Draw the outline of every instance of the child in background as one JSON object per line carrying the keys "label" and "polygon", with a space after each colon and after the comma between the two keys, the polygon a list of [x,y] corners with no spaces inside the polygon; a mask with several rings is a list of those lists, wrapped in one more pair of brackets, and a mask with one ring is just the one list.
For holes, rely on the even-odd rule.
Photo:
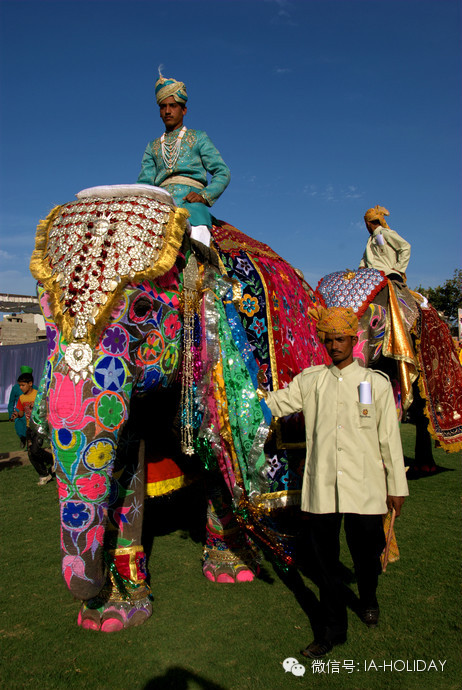
{"label": "child in background", "polygon": [[39,477],[38,485],[43,486],[52,480],[52,469],[53,459],[51,454],[40,446],[37,438],[33,437],[31,430],[29,427],[31,414],[37,393],[37,390],[34,388],[33,377],[31,373],[22,373],[18,378],[18,383],[22,392],[16,404],[15,410],[11,417],[11,421],[20,418],[25,417],[26,421],[26,435],[29,460],[38,473]]}
{"label": "child in background", "polygon": [[[14,422],[16,433],[18,436],[23,450],[26,446],[26,434],[27,428],[25,416],[17,418],[13,420],[12,416],[19,398],[22,393],[19,383],[15,383],[11,390],[8,405],[8,413],[10,420]],[[28,373],[31,374],[33,373],[32,367],[24,365],[20,367],[20,374]],[[37,389],[35,385],[32,388]]]}

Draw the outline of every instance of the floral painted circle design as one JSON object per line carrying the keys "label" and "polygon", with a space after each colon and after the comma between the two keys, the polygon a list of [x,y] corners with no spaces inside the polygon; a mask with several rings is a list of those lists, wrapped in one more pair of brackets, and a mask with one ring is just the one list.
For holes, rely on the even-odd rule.
{"label": "floral painted circle design", "polygon": [[66,530],[73,532],[82,532],[90,525],[94,518],[95,510],[91,503],[75,501],[66,501],[61,504],[61,523]]}
{"label": "floral painted circle design", "polygon": [[178,312],[171,312],[164,320],[162,324],[162,329],[166,339],[171,340],[175,339],[182,326],[179,316]]}
{"label": "floral painted circle design", "polygon": [[163,372],[167,374],[175,370],[178,364],[179,358],[179,348],[178,343],[168,343],[166,347],[160,362],[160,367]]}
{"label": "floral painted circle design", "polygon": [[105,439],[96,439],[87,445],[83,453],[83,464],[90,470],[100,470],[107,467],[112,461],[115,456],[115,444],[111,440]]}
{"label": "floral painted circle design", "polygon": [[123,361],[117,357],[111,356],[103,356],[98,359],[95,364],[95,370],[93,375],[93,379],[96,385],[102,390],[116,392],[122,389],[126,381],[127,373],[125,365]]}
{"label": "floral painted circle design", "polygon": [[123,397],[117,393],[113,392],[104,392],[95,400],[95,413],[98,424],[104,429],[111,431],[116,430],[122,426],[127,416],[127,412],[125,403]]}
{"label": "floral painted circle design", "polygon": [[141,363],[146,364],[153,364],[159,361],[164,351],[164,340],[161,333],[156,330],[152,330],[147,335],[145,340],[138,349],[137,356]]}
{"label": "floral painted circle design", "polygon": [[111,325],[104,330],[100,339],[100,346],[103,352],[110,355],[123,356],[127,354],[129,343],[129,336],[127,331],[120,325]]}
{"label": "floral painted circle design", "polygon": [[80,497],[88,501],[100,501],[108,494],[110,486],[109,477],[103,472],[92,472],[86,476],[81,476],[75,480],[75,486]]}

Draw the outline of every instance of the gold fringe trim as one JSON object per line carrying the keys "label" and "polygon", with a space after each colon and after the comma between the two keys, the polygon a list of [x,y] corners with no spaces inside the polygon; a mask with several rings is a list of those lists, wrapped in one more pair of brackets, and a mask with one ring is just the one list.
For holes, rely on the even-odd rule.
{"label": "gold fringe trim", "polygon": [[[132,277],[126,276],[122,278],[117,288],[109,295],[106,303],[100,310],[95,320],[95,325],[88,325],[88,336],[83,340],[93,347],[97,344],[101,332],[104,326],[108,321],[116,303],[129,283],[138,283],[144,280],[152,280],[166,273],[173,267],[183,240],[187,219],[189,215],[188,210],[181,208],[171,211],[165,232],[163,246],[156,262],[151,268],[138,272]],[[50,300],[50,306],[55,322],[67,343],[73,341],[72,330],[74,323],[74,319],[68,312],[63,313],[61,306],[62,290],[53,275],[46,253],[49,231],[62,206],[58,206],[53,209],[44,221],[40,221],[37,228],[35,249],[30,262],[30,269],[33,276],[42,282]]]}
{"label": "gold fringe trim", "polygon": [[35,241],[35,247],[30,262],[29,268],[33,277],[43,283],[52,277],[52,273],[49,264],[45,259],[48,240],[48,232],[55,219],[62,209],[62,204],[53,208],[45,219],[40,221],[37,227]]}

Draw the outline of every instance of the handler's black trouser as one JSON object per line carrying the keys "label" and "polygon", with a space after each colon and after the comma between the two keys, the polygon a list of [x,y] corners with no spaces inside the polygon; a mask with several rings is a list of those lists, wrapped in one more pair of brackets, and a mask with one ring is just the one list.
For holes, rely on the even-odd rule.
{"label": "handler's black trouser", "polygon": [[28,456],[32,465],[40,477],[44,477],[52,474],[53,460],[52,454],[43,448],[42,445],[43,441],[37,434],[32,432],[31,429],[27,428],[27,434]]}
{"label": "handler's black trouser", "polygon": [[381,569],[380,556],[385,546],[385,539],[383,527],[382,515],[362,515],[347,513],[314,514],[310,512],[308,533],[314,570],[317,576],[320,593],[321,619],[321,636],[330,641],[346,635],[348,624],[344,584],[340,575],[340,544],[339,539],[342,517],[344,517],[344,526],[347,542],[353,561],[362,608],[377,608],[376,590]]}

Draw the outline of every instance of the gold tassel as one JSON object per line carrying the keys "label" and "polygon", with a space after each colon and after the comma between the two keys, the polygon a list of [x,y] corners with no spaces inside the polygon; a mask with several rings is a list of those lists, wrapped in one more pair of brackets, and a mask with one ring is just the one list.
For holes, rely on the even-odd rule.
{"label": "gold tassel", "polygon": [[193,424],[194,402],[193,390],[194,380],[194,355],[193,351],[194,341],[194,318],[197,305],[199,272],[196,258],[192,253],[184,270],[183,279],[183,365],[181,399],[181,442],[182,452],[187,455],[194,455],[193,436]]}

